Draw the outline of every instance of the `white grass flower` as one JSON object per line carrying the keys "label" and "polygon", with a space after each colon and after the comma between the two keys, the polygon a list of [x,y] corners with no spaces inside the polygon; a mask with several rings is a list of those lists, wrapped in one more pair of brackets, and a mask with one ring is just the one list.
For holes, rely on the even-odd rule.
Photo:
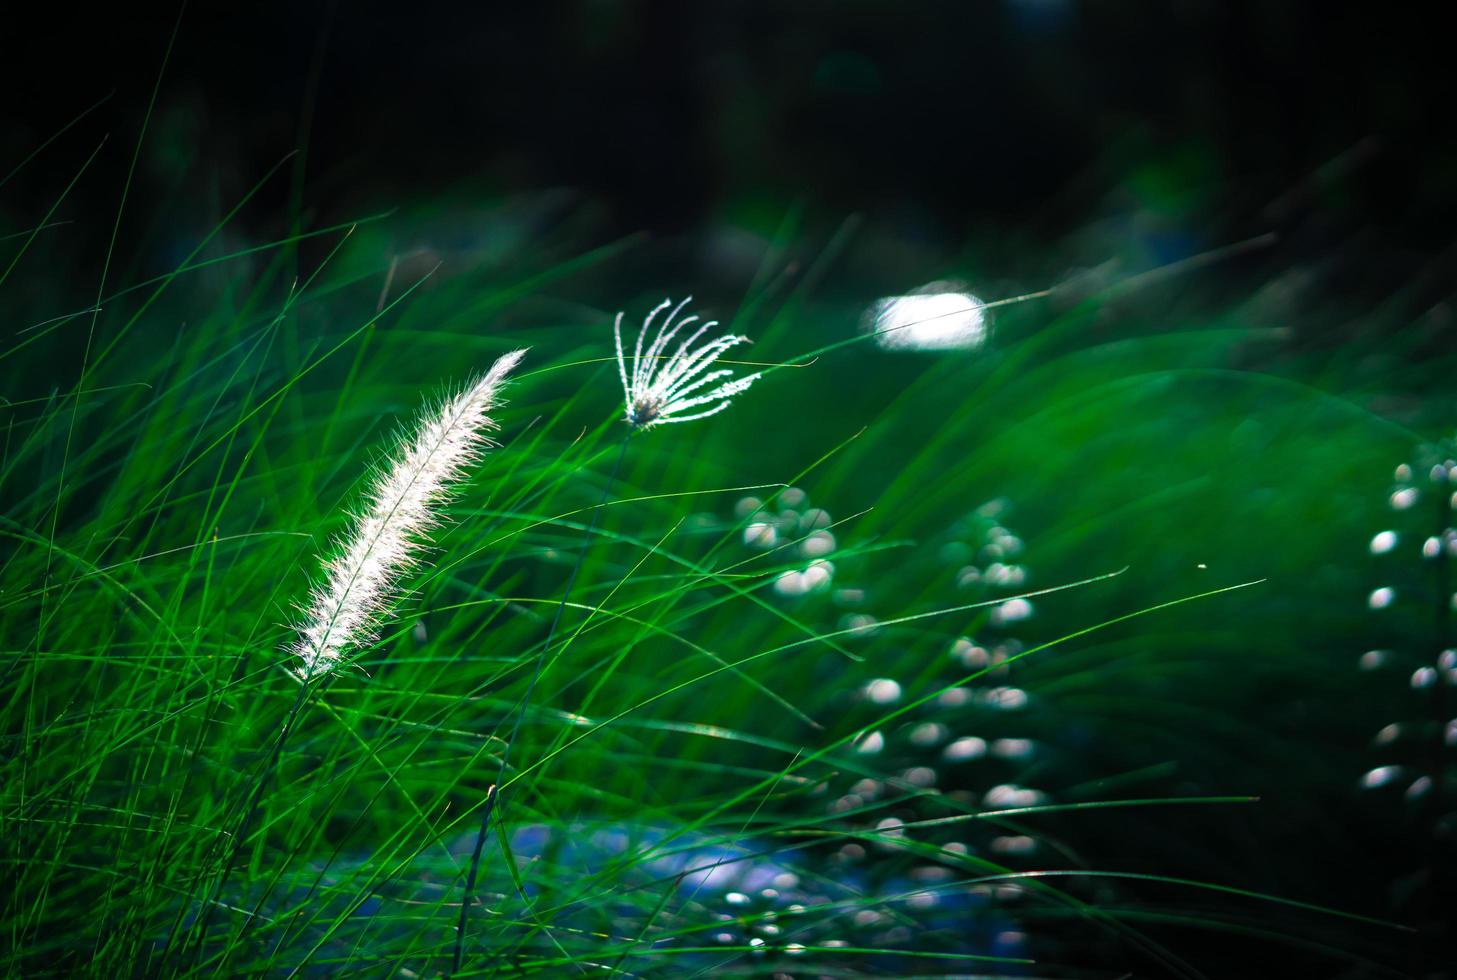
{"label": "white grass flower", "polygon": [[428,541],[428,532],[440,524],[439,508],[449,500],[466,468],[478,459],[495,424],[487,413],[494,408],[504,378],[526,352],[518,349],[499,358],[488,371],[437,408],[424,414],[415,427],[402,437],[396,452],[379,467],[366,494],[364,507],[335,545],[333,556],[324,561],[325,581],[313,589],[289,652],[303,659],[297,674],[307,679],[328,673],[346,660],[349,651],[374,641],[377,628],[397,597],[400,577],[418,564],[418,553]]}
{"label": "white grass flower", "polygon": [[747,336],[723,335],[694,348],[695,344],[706,331],[717,325],[717,321],[704,322],[679,343],[670,357],[666,352],[675,335],[698,320],[696,314],[677,319],[692,297],[688,297],[672,308],[644,349],[644,344],[656,316],[673,304],[669,298],[659,305],[645,318],[629,362],[623,347],[621,326],[623,314],[619,312],[614,323],[617,360],[625,397],[625,420],[635,428],[646,429],[659,424],[690,421],[711,416],[727,408],[732,397],[745,391],[761,376],[758,372],[729,380],[733,373],[730,369],[708,370],[721,355],[734,346],[748,341]]}

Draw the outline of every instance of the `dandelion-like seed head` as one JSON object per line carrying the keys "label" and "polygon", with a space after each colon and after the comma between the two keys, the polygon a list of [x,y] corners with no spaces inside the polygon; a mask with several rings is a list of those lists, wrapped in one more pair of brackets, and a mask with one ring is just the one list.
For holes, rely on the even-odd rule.
{"label": "dandelion-like seed head", "polygon": [[[731,369],[710,370],[717,359],[734,346],[748,342],[747,336],[723,335],[699,344],[700,338],[718,324],[714,321],[702,322],[679,342],[671,355],[666,352],[674,338],[700,320],[696,315],[681,316],[691,296],[675,305],[667,298],[649,313],[639,331],[631,356],[626,355],[622,338],[622,312],[617,315],[614,326],[618,367],[625,397],[625,419],[633,428],[646,429],[664,423],[690,421],[711,416],[727,408],[732,398],[746,390],[761,376],[759,372],[735,378]],[[654,331],[653,323],[664,310],[670,310]]]}

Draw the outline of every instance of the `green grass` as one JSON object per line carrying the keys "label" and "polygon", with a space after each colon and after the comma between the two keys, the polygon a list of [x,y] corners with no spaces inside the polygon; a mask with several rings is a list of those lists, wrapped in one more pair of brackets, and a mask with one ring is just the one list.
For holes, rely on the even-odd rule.
{"label": "green grass", "polygon": [[[1158,263],[1131,253],[1107,280],[1001,307],[987,348],[941,355],[888,354],[854,338],[862,304],[835,273],[844,241],[786,225],[748,291],[704,304],[757,341],[744,357],[779,365],[724,415],[634,437],[606,506],[593,513],[624,432],[606,306],[638,316],[680,283],[638,288],[665,256],[652,242],[541,241],[499,263],[400,245],[431,220],[418,210],[251,239],[232,230],[247,198],[195,242],[115,234],[100,278],[75,247],[65,191],[90,158],[47,150],[56,196],[7,210],[0,305],[5,310],[0,609],[5,652],[0,694],[4,971],[9,975],[239,974],[434,975],[447,968],[478,815],[539,656],[545,666],[510,757],[500,830],[486,848],[463,974],[894,973],[1228,975],[1228,965],[1276,955],[1382,976],[1409,939],[1373,879],[1321,867],[1360,834],[1326,808],[1357,793],[1361,747],[1399,698],[1361,701],[1355,658],[1387,628],[1363,608],[1390,469],[1453,416],[1450,393],[1395,418],[1373,406],[1407,380],[1402,362],[1372,377],[1355,349],[1298,351],[1276,315],[1216,288],[1217,263],[1137,279]],[[383,639],[310,692],[275,767],[271,752],[300,687],[285,670],[288,624],[371,464],[422,401],[519,344],[532,348],[500,414],[502,444],[475,471]],[[797,597],[775,590],[780,576],[804,569],[810,507],[835,536],[833,586]],[[1022,585],[957,582],[1009,528],[1021,544]],[[690,873],[733,876],[771,867],[781,879],[732,902]],[[580,555],[580,578],[550,649],[546,626]],[[779,520],[780,547],[746,543],[745,528],[766,514]],[[1034,614],[1002,623],[993,611],[1025,591]],[[945,745],[980,737],[984,755],[948,762]],[[896,681],[896,696],[866,697],[875,679]],[[789,253],[813,274],[786,281]],[[1040,292],[1035,271],[1007,296]],[[244,816],[261,781],[257,820]]]}

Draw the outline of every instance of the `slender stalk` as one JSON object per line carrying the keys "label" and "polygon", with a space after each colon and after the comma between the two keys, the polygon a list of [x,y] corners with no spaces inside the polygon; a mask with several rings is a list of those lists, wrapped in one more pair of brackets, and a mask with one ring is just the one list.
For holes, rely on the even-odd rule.
{"label": "slender stalk", "polygon": [[217,905],[236,866],[237,860],[260,809],[265,790],[280,763],[285,743],[308,696],[311,678],[306,677],[300,685],[298,693],[282,725],[269,758],[261,768],[254,783],[243,819],[239,826],[221,876],[212,890],[212,900],[207,901],[195,944],[200,952]]}
{"label": "slender stalk", "polygon": [[[501,798],[500,786],[505,776],[512,747],[515,743],[557,631],[588,550],[601,513],[608,500],[634,430],[628,428],[598,504],[593,510],[584,539],[549,627],[548,633],[539,653],[531,680],[515,715],[511,732],[504,747],[495,780],[487,790],[483,806],[482,819],[474,847],[462,898],[453,955],[451,975],[459,973],[462,965],[470,908],[473,901],[484,844],[488,834],[491,820]],[[499,807],[504,812],[504,802]]]}

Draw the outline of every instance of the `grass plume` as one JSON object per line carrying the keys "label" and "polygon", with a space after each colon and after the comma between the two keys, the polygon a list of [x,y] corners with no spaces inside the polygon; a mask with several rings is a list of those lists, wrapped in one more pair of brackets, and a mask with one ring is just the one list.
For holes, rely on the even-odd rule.
{"label": "grass plume", "polygon": [[495,406],[505,377],[526,352],[520,349],[501,356],[491,368],[434,411],[426,413],[376,475],[367,494],[365,506],[336,544],[334,555],[324,562],[325,578],[313,591],[289,652],[301,658],[304,678],[326,674],[347,660],[349,651],[371,642],[380,621],[397,597],[399,577],[415,566],[430,531],[440,523],[439,509],[451,496],[465,469],[478,459],[495,424],[488,414]]}

